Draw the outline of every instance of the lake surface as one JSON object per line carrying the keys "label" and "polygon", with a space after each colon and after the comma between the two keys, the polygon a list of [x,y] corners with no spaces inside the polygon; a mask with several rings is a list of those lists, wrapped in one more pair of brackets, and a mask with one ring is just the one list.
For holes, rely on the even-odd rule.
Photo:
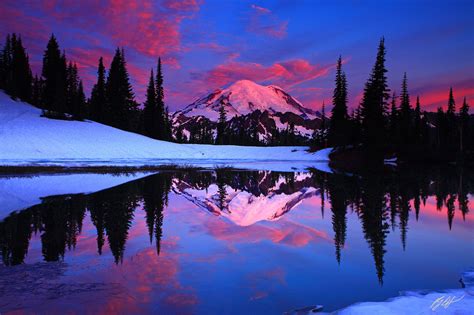
{"label": "lake surface", "polygon": [[[360,301],[381,301],[407,290],[459,288],[460,273],[474,266],[474,177],[472,172],[456,169],[409,170],[362,176],[323,173],[318,171],[298,172],[240,171],[221,169],[212,171],[171,171],[125,178],[114,175],[97,175],[97,179],[75,175],[51,175],[28,178],[2,178],[0,186],[1,201],[7,206],[29,204],[24,208],[0,218],[0,314],[16,311],[44,313],[260,314],[277,314],[315,304],[324,305],[324,311],[332,311]],[[86,188],[87,182],[107,182],[109,187]],[[27,199],[36,193],[42,198],[37,201]]]}

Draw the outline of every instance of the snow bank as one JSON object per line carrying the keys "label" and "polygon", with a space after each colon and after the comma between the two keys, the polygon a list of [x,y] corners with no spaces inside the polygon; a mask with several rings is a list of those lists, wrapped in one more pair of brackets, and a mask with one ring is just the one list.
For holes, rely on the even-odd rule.
{"label": "snow bank", "polygon": [[155,140],[147,137],[117,129],[90,121],[70,121],[56,120],[40,117],[42,111],[26,103],[14,101],[0,91],[0,165],[48,164],[65,165],[158,165],[170,163],[175,164],[227,164],[241,162],[245,165],[251,162],[289,161],[298,168],[311,166],[314,161],[327,160],[327,154],[321,152],[313,153],[308,153],[306,147],[258,147],[222,146],[187,144],[179,144]]}
{"label": "snow bank", "polygon": [[49,196],[69,194],[90,193],[116,186],[147,175],[144,173],[137,173],[132,175],[90,174],[71,174],[49,175],[43,175],[35,177],[22,177],[4,178],[0,177],[0,220],[7,216],[11,212],[24,209],[34,205],[40,203],[42,198]]}

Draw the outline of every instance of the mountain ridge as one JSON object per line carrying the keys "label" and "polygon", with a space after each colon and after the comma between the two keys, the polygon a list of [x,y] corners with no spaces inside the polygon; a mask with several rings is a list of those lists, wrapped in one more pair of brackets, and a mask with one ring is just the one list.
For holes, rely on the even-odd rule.
{"label": "mountain ridge", "polygon": [[189,140],[192,134],[204,129],[212,133],[211,137],[215,139],[217,132],[217,123],[222,105],[226,112],[227,130],[234,130],[244,129],[249,131],[255,128],[259,141],[270,145],[278,133],[285,132],[294,127],[295,136],[299,138],[302,144],[310,140],[315,130],[321,126],[321,113],[306,107],[283,89],[275,85],[264,86],[249,80],[239,80],[225,88],[217,89],[183,108],[173,113],[172,120],[174,134],[182,133]]}

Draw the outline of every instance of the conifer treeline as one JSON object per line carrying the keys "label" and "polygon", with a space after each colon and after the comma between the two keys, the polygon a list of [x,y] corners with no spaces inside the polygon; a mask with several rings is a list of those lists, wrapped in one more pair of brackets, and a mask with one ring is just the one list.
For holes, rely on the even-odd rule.
{"label": "conifer treeline", "polygon": [[4,89],[8,94],[15,98],[18,98],[25,101],[30,101],[32,96],[32,75],[29,64],[29,57],[22,43],[21,35],[20,37],[15,34],[8,34],[2,51],[0,57],[0,88]]}
{"label": "conifer treeline", "polygon": [[337,62],[335,85],[333,96],[333,107],[326,139],[322,140],[320,136],[314,138],[316,148],[328,146],[337,147],[343,150],[357,150],[368,159],[381,161],[385,157],[394,156],[406,161],[466,161],[474,156],[474,131],[472,118],[469,114],[469,107],[465,97],[462,105],[457,112],[452,87],[449,92],[449,99],[446,113],[440,106],[435,117],[432,113],[421,111],[420,99],[417,95],[415,108],[411,104],[409,95],[407,74],[405,72],[401,86],[400,105],[397,107],[397,98],[394,92],[390,100],[390,89],[388,88],[385,61],[386,50],[383,37],[379,44],[376,60],[369,78],[365,85],[363,96],[359,105],[349,116],[347,102],[347,83],[345,74],[342,69],[342,62],[340,57]]}
{"label": "conifer treeline", "polygon": [[101,56],[98,62],[97,82],[92,88],[90,100],[86,98],[82,81],[79,76],[77,64],[67,59],[65,51],[61,51],[57,39],[51,35],[44,53],[41,75],[32,76],[28,55],[22,43],[21,37],[14,34],[9,34],[1,51],[0,58],[0,88],[12,97],[32,104],[43,109],[43,115],[49,118],[82,120],[86,118],[121,129],[141,133],[157,139],[172,140],[171,133],[171,126],[168,116],[168,110],[164,103],[163,82],[163,76],[160,59],[158,60],[157,75],[151,82],[152,86],[147,89],[147,100],[142,111],[136,101],[128,73],[124,50],[117,47],[108,72],[107,73]]}

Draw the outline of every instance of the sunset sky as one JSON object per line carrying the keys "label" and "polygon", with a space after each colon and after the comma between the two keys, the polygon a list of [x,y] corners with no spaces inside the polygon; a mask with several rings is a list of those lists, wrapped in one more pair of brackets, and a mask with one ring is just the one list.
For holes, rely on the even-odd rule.
{"label": "sunset sky", "polygon": [[311,1],[293,0],[273,1],[201,0],[163,0],[55,1],[2,0],[0,4],[0,34],[3,40],[7,33],[19,32],[29,53],[34,74],[40,72],[42,55],[50,34],[54,33],[69,59],[77,63],[88,94],[96,78],[98,58],[102,55],[108,69],[115,47],[124,47],[137,101],[143,101],[150,68],[156,66],[157,57],[162,56],[164,68],[167,105],[173,110],[182,108],[207,92],[241,79],[250,79],[262,84],[275,84],[285,89],[308,107],[320,109],[322,101],[330,102],[334,78],[334,65],[339,55],[343,57],[348,80],[351,106],[357,104],[375,58],[379,38],[385,35],[387,50],[387,63],[390,87],[399,91],[403,73],[407,72],[412,103],[419,94],[424,109],[433,110],[447,102],[449,87],[453,87],[458,106],[466,95],[472,110],[474,103],[474,1]]}

